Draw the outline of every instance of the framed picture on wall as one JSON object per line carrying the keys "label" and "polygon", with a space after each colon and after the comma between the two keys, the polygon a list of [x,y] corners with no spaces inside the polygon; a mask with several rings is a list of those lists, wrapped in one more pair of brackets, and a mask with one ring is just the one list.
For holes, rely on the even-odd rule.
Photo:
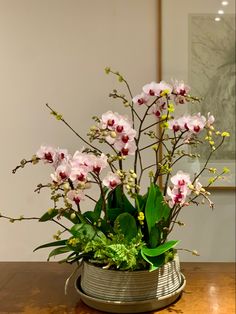
{"label": "framed picture on wall", "polygon": [[[192,87],[191,94],[201,98],[201,103],[188,104],[179,109],[179,114],[200,112],[207,117],[208,111],[215,116],[215,128],[220,130],[229,132],[231,136],[227,138],[222,149],[220,149],[212,155],[208,168],[216,168],[220,171],[225,167],[230,168],[230,173],[221,180],[215,181],[214,188],[219,189],[235,189],[235,85],[236,81],[235,56],[235,2],[231,1],[221,2],[222,1],[188,0],[179,0],[177,1],[169,0],[161,1],[162,35],[161,33],[162,41],[161,76],[163,80],[169,81],[173,79],[183,80]],[[200,157],[195,159],[194,161],[185,159],[185,167],[191,169],[202,169],[209,155],[210,151],[203,144],[199,151]],[[213,176],[209,171],[204,171],[201,176],[201,182],[206,186],[209,182],[209,178]],[[182,14],[176,15],[177,7],[181,9]]]}

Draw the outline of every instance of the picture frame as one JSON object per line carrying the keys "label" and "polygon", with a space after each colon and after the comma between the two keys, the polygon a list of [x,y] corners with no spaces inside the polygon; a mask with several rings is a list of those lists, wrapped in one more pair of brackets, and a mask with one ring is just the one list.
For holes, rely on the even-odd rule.
{"label": "picture frame", "polygon": [[[230,172],[221,180],[216,181],[211,188],[221,190],[235,190],[235,79],[235,3],[230,0],[225,8],[220,2],[207,1],[181,0],[176,1],[170,0],[158,0],[158,27],[159,37],[158,62],[159,66],[158,71],[158,78],[167,82],[173,79],[177,79],[182,80],[192,87],[191,94],[202,98],[201,107],[197,104],[188,104],[177,108],[176,114],[179,115],[186,113],[195,113],[200,112],[205,115],[210,111],[216,118],[215,124],[217,129],[230,132],[230,138],[226,138],[226,142],[223,149],[213,158],[209,164],[209,168],[216,168],[220,171],[225,167],[229,168]],[[201,169],[206,160],[207,149],[200,151],[200,158],[193,163],[188,161],[188,166],[185,158],[185,168],[196,169]],[[201,176],[201,181],[205,187],[208,183],[210,177],[213,177],[212,173],[205,171]],[[159,183],[162,187],[164,178],[161,178]],[[162,149],[160,152],[160,159],[163,154]],[[176,14],[181,8],[181,14]],[[226,119],[224,115],[228,115]]]}

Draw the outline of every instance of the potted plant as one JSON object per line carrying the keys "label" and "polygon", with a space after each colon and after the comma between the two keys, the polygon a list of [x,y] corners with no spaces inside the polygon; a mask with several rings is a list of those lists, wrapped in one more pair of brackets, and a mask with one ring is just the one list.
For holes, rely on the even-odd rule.
{"label": "potted plant", "polygon": [[[66,125],[78,136],[84,146],[72,155],[65,149],[42,146],[30,160],[23,159],[13,172],[30,164],[34,165],[42,162],[51,169],[50,183],[46,184],[39,184],[36,190],[49,189],[51,193],[52,207],[37,219],[41,222],[53,221],[61,226],[61,231],[56,237],[56,241],[39,246],[35,250],[52,247],[48,260],[58,255],[67,254],[61,262],[82,265],[81,274],[76,282],[76,287],[83,301],[93,307],[110,312],[129,313],[157,309],[173,302],[180,294],[186,282],[180,271],[178,255],[178,240],[171,240],[170,235],[175,225],[182,225],[178,218],[181,209],[186,206],[196,205],[203,200],[213,207],[208,189],[217,179],[221,179],[229,171],[226,167],[220,172],[207,166],[211,157],[222,145],[229,133],[219,131],[214,128],[214,117],[209,113],[207,117],[200,114],[174,116],[175,108],[189,102],[200,102],[198,98],[190,95],[190,88],[182,82],[175,81],[170,84],[163,81],[159,83],[153,82],[144,86],[141,94],[134,97],[125,78],[119,73],[106,68],[106,74],[112,73],[127,87],[129,98],[113,89],[110,97],[121,101],[130,112],[130,117],[109,110],[100,117],[93,116],[94,124],[90,129],[86,139],[76,132],[63,117],[47,104],[53,116]],[[190,174],[177,168],[178,163],[185,158],[193,159],[199,157],[197,150],[198,145],[206,145],[210,153],[205,163],[198,173]],[[207,171],[213,174],[205,188],[200,182],[201,174]],[[3,215],[0,216],[11,221],[35,219],[35,217],[26,217],[14,218]],[[91,194],[91,188],[97,188],[99,192],[98,200]],[[86,208],[86,197],[94,202],[93,208]],[[142,159],[145,154],[150,161],[152,155],[155,160],[148,163]],[[147,187],[141,180],[146,177]],[[197,252],[188,250],[196,256]],[[64,220],[69,221],[70,225],[66,224]]]}

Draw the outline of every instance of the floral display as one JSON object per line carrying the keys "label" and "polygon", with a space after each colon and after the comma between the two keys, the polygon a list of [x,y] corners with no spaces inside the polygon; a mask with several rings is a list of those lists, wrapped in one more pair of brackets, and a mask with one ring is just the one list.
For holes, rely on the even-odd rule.
{"label": "floral display", "polygon": [[[127,89],[128,97],[113,89],[109,96],[118,101],[129,111],[129,116],[109,110],[100,116],[93,116],[94,122],[87,133],[87,137],[83,137],[74,130],[63,117],[47,104],[46,106],[57,120],[63,123],[79,137],[80,145],[75,152],[68,152],[67,149],[42,145],[30,160],[23,159],[13,172],[30,164],[43,163],[49,169],[48,184],[38,184],[36,191],[40,192],[45,189],[50,189],[52,205],[49,209],[44,211],[38,219],[41,222],[54,221],[60,228],[52,242],[40,245],[37,249],[53,247],[48,259],[64,253],[62,261],[72,263],[84,260],[107,269],[132,270],[147,269],[154,270],[173,259],[178,249],[178,240],[169,239],[174,226],[184,225],[178,218],[182,208],[207,202],[212,209],[214,205],[210,198],[209,188],[217,179],[223,179],[229,170],[225,168],[219,171],[208,166],[213,153],[222,146],[229,133],[216,130],[214,126],[214,116],[210,113],[205,117],[201,113],[176,115],[175,110],[187,103],[194,109],[194,103],[201,100],[190,94],[190,87],[181,81],[151,83],[144,85],[139,94],[134,96],[125,78],[119,73],[106,68],[106,73],[115,75]],[[187,173],[181,169],[181,161],[186,158],[191,160],[199,157],[197,151],[198,145],[205,145],[210,154],[198,173]],[[1,214],[1,218],[8,219],[12,222],[32,219],[24,216],[14,218]],[[201,175],[206,172],[211,173],[210,181],[204,187],[201,181]],[[94,190],[99,194],[98,198],[94,197]],[[196,251],[188,250],[196,255]]]}

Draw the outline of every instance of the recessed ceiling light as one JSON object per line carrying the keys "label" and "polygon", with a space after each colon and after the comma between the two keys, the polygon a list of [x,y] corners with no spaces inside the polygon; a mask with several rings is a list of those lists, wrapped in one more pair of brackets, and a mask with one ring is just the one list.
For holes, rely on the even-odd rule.
{"label": "recessed ceiling light", "polygon": [[215,21],[217,21],[217,22],[221,20],[221,18],[219,17],[215,17]]}
{"label": "recessed ceiling light", "polygon": [[227,1],[222,1],[222,3],[221,3],[223,6],[227,6],[229,2]]}
{"label": "recessed ceiling light", "polygon": [[218,14],[222,14],[220,15],[224,14],[224,11],[223,10],[218,10]]}

